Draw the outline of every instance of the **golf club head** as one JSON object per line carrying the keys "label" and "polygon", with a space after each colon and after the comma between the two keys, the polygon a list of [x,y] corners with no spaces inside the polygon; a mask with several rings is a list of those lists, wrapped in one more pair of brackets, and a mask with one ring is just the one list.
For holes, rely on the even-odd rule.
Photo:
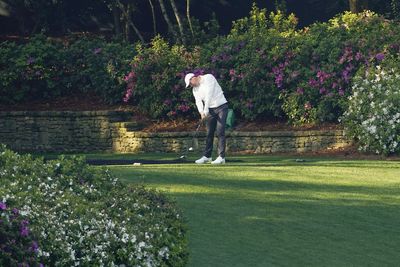
{"label": "golf club head", "polygon": [[202,122],[202,120],[198,125],[196,129],[196,132],[198,132],[201,126]]}

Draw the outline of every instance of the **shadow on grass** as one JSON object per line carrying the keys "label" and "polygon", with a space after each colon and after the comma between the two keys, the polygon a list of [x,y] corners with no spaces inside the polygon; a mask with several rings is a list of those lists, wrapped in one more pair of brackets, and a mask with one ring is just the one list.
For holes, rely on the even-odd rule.
{"label": "shadow on grass", "polygon": [[[307,193],[308,192],[317,192],[321,194],[351,194],[380,195],[384,194],[384,197],[397,197],[400,191],[398,187],[390,187],[375,185],[334,185],[326,183],[321,175],[307,173],[307,178],[316,182],[294,181],[289,180],[296,180],[296,175],[283,170],[269,169],[265,168],[266,176],[257,178],[253,175],[245,175],[241,178],[239,174],[227,174],[219,167],[219,172],[215,172],[212,178],[209,177],[209,173],[205,173],[182,170],[177,171],[172,174],[165,173],[163,169],[153,171],[152,175],[149,175],[149,171],[145,168],[144,169],[138,168],[134,169],[126,168],[121,168],[118,173],[134,172],[135,178],[129,179],[125,179],[126,181],[146,184],[157,184],[157,186],[167,185],[170,187],[201,187],[210,188],[213,190],[232,191],[234,193],[239,193],[243,190],[257,192],[286,192],[286,191]],[[163,173],[160,176],[156,173]],[[305,175],[300,173],[298,176]],[[273,178],[277,176],[281,178]]]}
{"label": "shadow on grass", "polygon": [[[271,183],[245,182],[252,192],[244,192],[239,183],[234,184],[230,182],[212,179],[205,182],[209,188],[220,187],[228,190],[221,192],[170,192],[184,208],[192,230],[192,248],[193,266],[366,266],[370,265],[391,266],[400,260],[397,248],[400,244],[400,231],[397,226],[400,219],[398,195],[399,190],[392,189],[390,193],[371,192],[370,187],[321,185],[292,183],[284,181]],[[162,188],[166,185],[157,184],[157,188]],[[211,250],[206,248],[213,244]]]}
{"label": "shadow on grass", "polygon": [[[397,164],[393,162],[367,161],[354,161],[348,162],[324,160],[296,163],[293,158],[270,159],[266,158],[255,160],[239,157],[244,162],[215,166],[179,165],[141,166],[137,168],[125,166],[111,168],[115,174],[127,182],[140,183],[164,191],[177,200],[189,225],[190,233],[189,242],[191,257],[189,266],[362,266],[396,266],[400,259],[398,248],[400,244],[400,231],[397,226],[400,219],[400,182],[395,181]],[[351,171],[335,174],[348,167]],[[390,180],[382,173],[387,169]],[[364,182],[362,175],[369,177]]]}
{"label": "shadow on grass", "polygon": [[[359,201],[350,206],[341,201],[332,200],[328,201],[307,201],[300,199],[287,200],[283,202],[268,198],[261,202],[256,200],[244,200],[238,196],[223,198],[218,194],[210,194],[194,199],[192,194],[174,194],[185,208],[185,214],[189,218],[192,231],[192,256],[193,266],[367,266],[371,265],[380,266],[395,266],[400,259],[397,248],[400,244],[399,233],[397,223],[400,218],[397,206],[376,205]],[[207,249],[212,244],[212,248]]]}

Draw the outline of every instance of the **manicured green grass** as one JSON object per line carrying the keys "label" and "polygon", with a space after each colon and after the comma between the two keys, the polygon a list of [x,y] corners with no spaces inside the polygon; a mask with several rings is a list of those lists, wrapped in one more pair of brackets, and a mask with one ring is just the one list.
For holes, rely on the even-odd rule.
{"label": "manicured green grass", "polygon": [[[271,156],[238,156],[228,158],[234,161],[221,166],[186,164],[172,165],[110,166],[111,170],[118,176],[127,182],[138,183],[165,191],[170,196],[176,199],[188,223],[189,229],[190,266],[330,266],[397,266],[400,261],[400,161],[388,161],[346,160],[323,158],[306,158],[304,162],[296,162],[296,158]],[[147,155],[148,158],[174,158],[176,155]],[[143,158],[144,155],[124,155],[120,157]]]}

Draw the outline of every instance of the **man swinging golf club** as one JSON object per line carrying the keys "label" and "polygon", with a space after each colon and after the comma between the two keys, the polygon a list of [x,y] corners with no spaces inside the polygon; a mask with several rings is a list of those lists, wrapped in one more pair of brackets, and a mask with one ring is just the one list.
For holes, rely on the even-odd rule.
{"label": "man swinging golf club", "polygon": [[[188,73],[184,78],[186,87],[191,86],[197,108],[201,116],[201,120],[206,121],[207,129],[206,146],[202,157],[194,162],[198,164],[202,164],[211,162],[211,164],[225,164],[225,153],[226,141],[225,134],[226,120],[228,112],[228,104],[221,88],[216,79],[212,74],[196,75],[193,73]],[[213,162],[211,157],[213,148],[213,141],[215,131],[218,138],[218,157]]]}

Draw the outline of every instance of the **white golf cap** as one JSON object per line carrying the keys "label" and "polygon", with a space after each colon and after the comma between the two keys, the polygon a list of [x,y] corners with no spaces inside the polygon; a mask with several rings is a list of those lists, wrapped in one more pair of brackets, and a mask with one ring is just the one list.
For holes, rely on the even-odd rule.
{"label": "white golf cap", "polygon": [[188,75],[187,73],[184,79],[185,81],[185,87],[187,88],[190,84],[190,79],[194,76],[196,76],[192,73],[188,73]]}

